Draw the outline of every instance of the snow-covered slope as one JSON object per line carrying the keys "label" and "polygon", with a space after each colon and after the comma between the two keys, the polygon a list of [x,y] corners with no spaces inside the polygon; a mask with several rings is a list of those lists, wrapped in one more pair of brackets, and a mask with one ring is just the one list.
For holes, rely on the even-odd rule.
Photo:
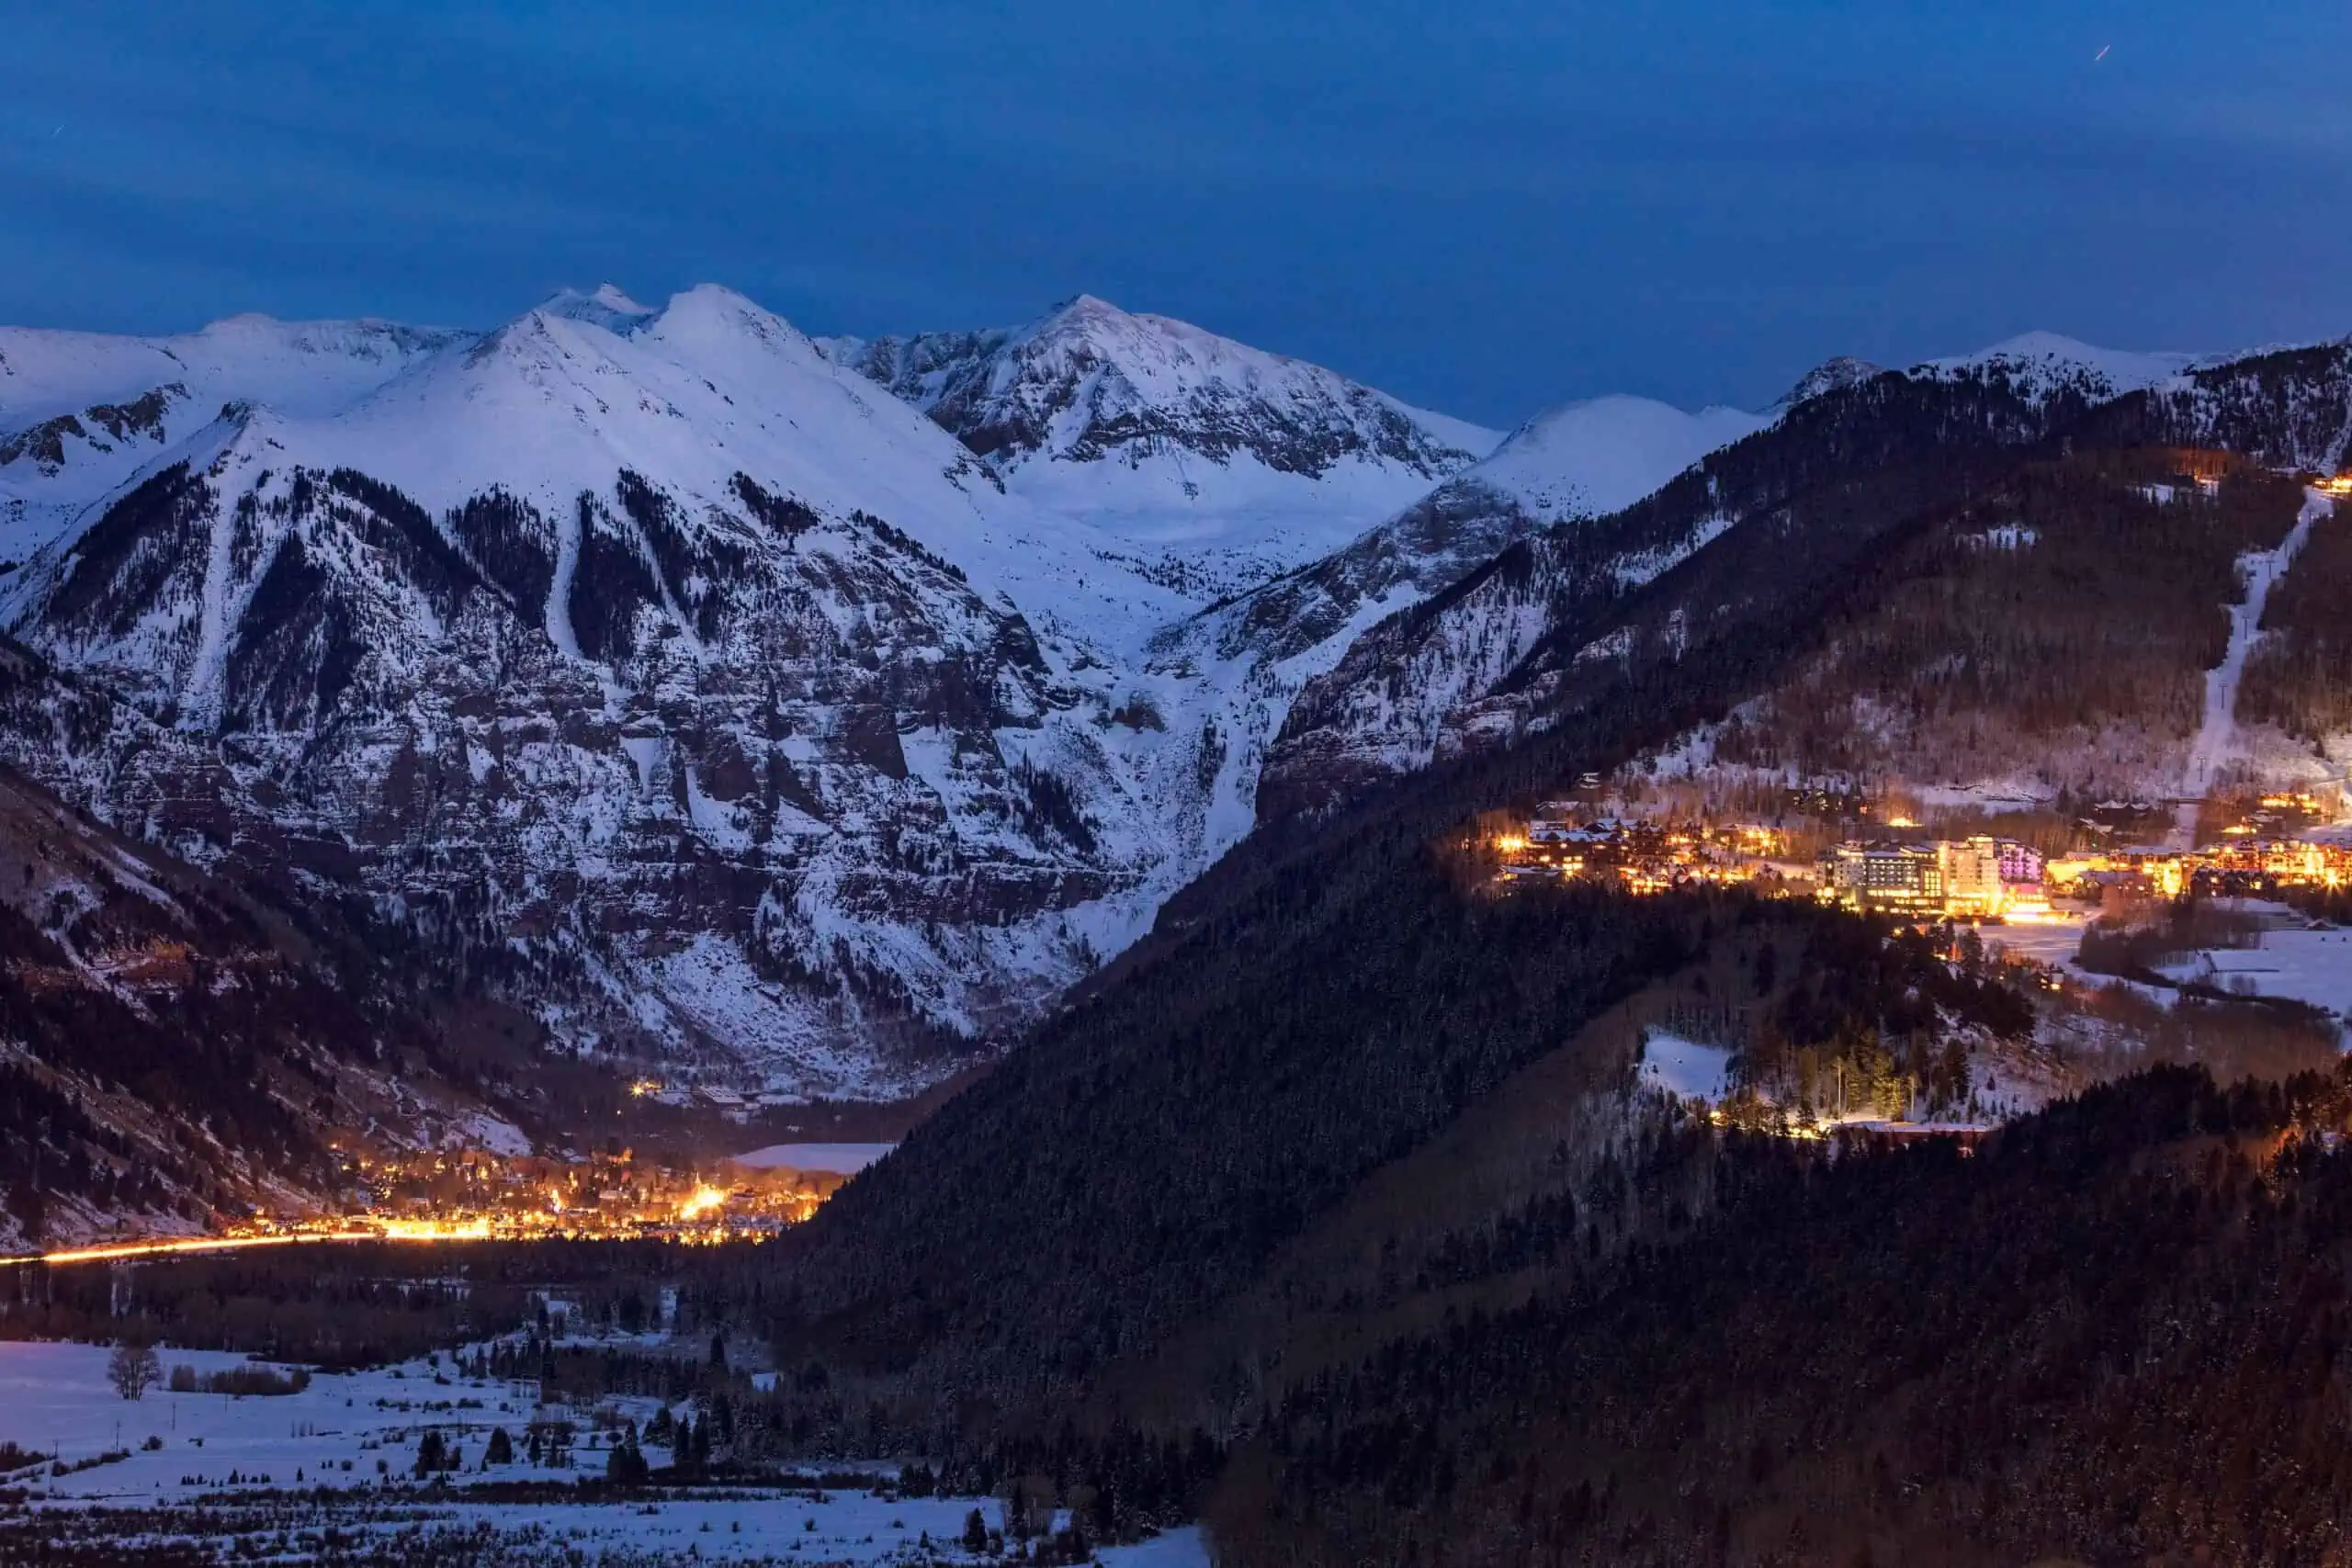
{"label": "snow-covered slope", "polygon": [[[8,754],[77,799],[209,863],[365,895],[390,924],[584,1050],[683,1057],[802,1092],[888,1093],[937,1076],[970,1041],[1006,1031],[1148,925],[1158,904],[1253,825],[1261,755],[1304,682],[1335,665],[1359,633],[1550,521],[1622,503],[1758,420],[1607,398],[1539,419],[1478,466],[1493,434],[1408,407],[1327,371],[1084,299],[1019,332],[820,345],[741,296],[707,286],[650,307],[612,288],[561,295],[481,335],[242,321],[154,344],[43,333],[11,337],[7,480],[39,544],[6,590],[13,633],[177,739],[164,748],[131,725],[9,737]],[[131,437],[88,438],[105,412],[154,394]],[[1273,574],[1273,581],[1202,612],[1202,597]],[[187,384],[140,389],[160,366]]]}
{"label": "snow-covered slope", "polygon": [[1496,433],[1407,405],[1317,366],[1256,350],[1170,318],[1129,312],[1084,296],[1022,329],[826,342],[824,351],[929,413],[993,467],[1011,492],[1099,532],[1098,548],[1200,600],[1233,593],[1333,549],[1495,447]]}
{"label": "snow-covered slope", "polygon": [[1653,400],[1612,395],[1569,404],[1527,423],[1464,477],[1518,502],[1529,514],[1546,521],[1576,515],[1598,516],[1630,505],[1708,453],[1768,426],[1772,417],[1716,405],[1692,413]]}
{"label": "snow-covered slope", "polygon": [[146,338],[0,327],[0,560],[18,561],[68,523],[76,512],[124,482],[175,442],[218,417],[226,402],[262,403],[291,417],[328,416],[346,409],[419,360],[469,340],[469,334],[373,321],[286,322],[239,315],[187,334]]}
{"label": "snow-covered slope", "polygon": [[2203,366],[2102,409],[2098,423],[2112,436],[2231,449],[2274,467],[2334,475],[2352,460],[2352,339],[2269,351]]}
{"label": "snow-covered slope", "polygon": [[[650,307],[609,288],[560,295],[485,334],[241,319],[174,339],[0,333],[0,499],[22,562],[0,598],[8,630],[115,706],[100,717],[59,695],[0,728],[0,754],[102,818],[216,868],[364,907],[452,984],[526,1006],[570,1046],[826,1094],[890,1094],[942,1076],[978,1041],[1004,1035],[1148,925],[1160,902],[1252,827],[1263,804],[1318,799],[1334,779],[1392,773],[1530,718],[1521,682],[1565,613],[1632,592],[1842,458],[1836,412],[1930,391],[2017,440],[2129,368],[2035,343],[1895,377],[1834,361],[1764,415],[1604,397],[1555,410],[1502,441],[1306,365],[1083,299],[1020,331],[819,344],[741,296],[707,286]],[[1722,469],[1723,495],[1676,476],[1780,437],[1792,420],[1821,424],[1825,441]],[[2154,383],[2210,423],[2252,398],[2199,373]],[[2336,404],[2308,399],[2314,431]]]}

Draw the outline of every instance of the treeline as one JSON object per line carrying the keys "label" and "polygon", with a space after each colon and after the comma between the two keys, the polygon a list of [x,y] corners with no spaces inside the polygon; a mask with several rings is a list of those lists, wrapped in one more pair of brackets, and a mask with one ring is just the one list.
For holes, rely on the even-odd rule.
{"label": "treeline", "polygon": [[334,1370],[381,1365],[545,1323],[541,1298],[548,1290],[644,1292],[678,1270],[677,1247],[658,1244],[544,1243],[463,1244],[425,1247],[389,1243],[313,1244],[240,1253],[149,1259],[126,1268],[32,1264],[0,1272],[0,1338],[140,1339],[187,1348],[225,1349]]}
{"label": "treeline", "polygon": [[2344,1348],[2352,1342],[2352,1155],[2334,1151],[2352,1105],[2340,1077],[2222,1091],[2199,1071],[2163,1068],[2013,1125],[1973,1160],[1943,1146],[1827,1164],[1781,1140],[1735,1142],[1719,1163],[1720,1209],[1684,1244],[1634,1249],[1622,1271],[1397,1341],[1289,1391],[1219,1489],[1209,1517],[1230,1561],[1252,1564],[2012,1562],[2041,1558],[2248,1563],[2340,1562],[2352,1483]]}
{"label": "treeline", "polygon": [[266,1366],[236,1367],[200,1371],[192,1365],[183,1363],[173,1366],[165,1385],[171,1393],[197,1393],[241,1396],[281,1396],[300,1393],[309,1386],[310,1373],[300,1367],[287,1371]]}
{"label": "treeline", "polygon": [[[541,1377],[537,1348],[559,1336],[665,1330],[701,1342],[751,1341],[764,1325],[771,1271],[756,1248],[718,1248],[659,1242],[538,1241],[436,1244],[324,1243],[221,1254],[153,1258],[117,1266],[28,1264],[0,1272],[0,1338],[141,1339],[189,1348],[226,1349],[336,1370],[383,1364],[508,1336],[469,1359],[481,1376]],[[705,1386],[689,1376],[673,1397],[686,1397]],[[676,1359],[645,1357],[644,1364],[677,1368]],[[565,1354],[601,1361],[603,1348]]]}

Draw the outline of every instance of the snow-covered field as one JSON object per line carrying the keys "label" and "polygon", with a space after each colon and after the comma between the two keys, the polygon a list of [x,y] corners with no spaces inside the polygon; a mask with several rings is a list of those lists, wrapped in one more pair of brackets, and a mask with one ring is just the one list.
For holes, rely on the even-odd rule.
{"label": "snow-covered field", "polygon": [[[0,1341],[0,1440],[50,1456],[52,1462],[8,1473],[0,1483],[32,1489],[28,1504],[78,1538],[164,1538],[187,1529],[191,1515],[175,1511],[204,1499],[207,1533],[334,1529],[368,1536],[413,1531],[513,1543],[514,1562],[579,1553],[582,1560],[873,1563],[963,1558],[955,1547],[975,1506],[995,1526],[1001,1511],[993,1498],[904,1498],[865,1491],[708,1487],[605,1500],[493,1500],[500,1484],[558,1482],[603,1473],[607,1450],[588,1445],[586,1412],[570,1413],[582,1429],[566,1471],[534,1465],[521,1454],[524,1429],[537,1413],[533,1384],[468,1380],[424,1360],[350,1374],[318,1373],[300,1393],[241,1397],[152,1390],[141,1401],[123,1401],[107,1383],[106,1346]],[[1187,1568],[1208,1561],[1196,1530],[1099,1553],[1114,1568]],[[445,1487],[424,1487],[411,1477],[418,1442],[428,1428],[456,1442],[463,1460]],[[253,1363],[232,1353],[162,1349],[161,1362],[209,1371]],[[492,1468],[481,1464],[489,1431],[503,1425],[516,1443],[517,1461]],[[660,1408],[650,1397],[605,1402],[640,1425]],[[0,1557],[11,1510],[0,1506]],[[650,1463],[666,1463],[666,1450],[646,1448]]]}
{"label": "snow-covered field", "polygon": [[2302,1001],[2324,1009],[2341,1019],[2352,1014],[2352,930],[2278,930],[2261,932],[2257,948],[2200,951],[2187,962],[2163,970],[2167,977],[2186,982],[2201,982],[2226,991]]}
{"label": "snow-covered field", "polygon": [[1730,1049],[1696,1043],[1655,1030],[1645,1035],[1638,1078],[1644,1087],[1659,1089],[1679,1098],[1720,1101],[1729,1094]]}

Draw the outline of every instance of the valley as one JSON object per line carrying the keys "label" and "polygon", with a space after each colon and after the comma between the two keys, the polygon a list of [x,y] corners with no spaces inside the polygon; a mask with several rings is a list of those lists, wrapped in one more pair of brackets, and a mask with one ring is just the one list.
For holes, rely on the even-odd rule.
{"label": "valley", "polygon": [[[2352,379],[2335,348],[2209,360],[2109,354],[2041,335],[1899,371],[1833,360],[1761,413],[1590,399],[1498,434],[1177,322],[1081,298],[1017,330],[817,341],[725,288],[645,307],[608,286],[478,333],[243,321],[166,341],[2,333],[12,571],[0,581],[0,897],[17,921],[1,1342],[142,1336],[379,1377],[454,1352],[513,1408],[508,1458],[458,1409],[401,1412],[404,1467],[310,1498],[206,1471],[134,1514],[195,1551],[254,1530],[513,1553],[562,1550],[508,1508],[551,1505],[602,1553],[675,1551],[673,1513],[704,1554],[856,1561],[1410,1561],[1470,1541],[1518,1540],[1561,1561],[1681,1561],[1690,1540],[1760,1541],[1782,1525],[1912,1542],[1931,1527],[1902,1491],[1843,1493],[1857,1443],[1901,1464],[1868,1413],[1824,1394],[1792,1416],[1741,1384],[1630,1427],[1556,1386],[1523,1429],[1498,1415],[1495,1368],[1563,1334],[1620,1358],[1626,1389],[1680,1389],[1648,1347],[1714,1332],[1657,1305],[1682,1270],[1765,1344],[1782,1327],[1706,1260],[1732,1256],[1865,1325],[1884,1321],[1872,1252],[1787,1228],[1821,1202],[1832,1235],[1907,1192],[1961,1237],[1998,1231],[2052,1144],[2096,1148],[2099,1202],[2123,1203],[2132,1161],[2180,1169],[2184,1206],[2254,1202],[2238,1165],[2198,1166],[2205,1127],[2239,1128],[2265,1183],[2326,1185],[2342,1105],[2347,724],[2333,572],[2350,538],[2315,429]],[[1672,1498],[1634,1477],[1628,1451],[1712,1443],[1735,1409],[1772,1448]],[[112,1450],[96,1448],[0,1513],[0,1533],[98,1520]],[[1985,1284],[1928,1268],[1962,1358],[1994,1333]],[[2164,1235],[2188,1277],[2241,1267],[2245,1244],[2220,1220]],[[2040,1242],[2018,1256],[2047,1292],[2104,1288]],[[1836,1432],[1837,1457],[1795,1469],[1783,1421]],[[537,1474],[564,1425],[600,1458]],[[2002,1515],[1951,1505],[1974,1543],[2007,1541]],[[2049,1511],[2064,1485],[1999,1436]],[[1879,1366],[1894,1402],[1950,1391]],[[1431,1356],[1475,1371],[1448,1389],[1416,1382]],[[2199,1353],[2256,1357],[2234,1325]]]}

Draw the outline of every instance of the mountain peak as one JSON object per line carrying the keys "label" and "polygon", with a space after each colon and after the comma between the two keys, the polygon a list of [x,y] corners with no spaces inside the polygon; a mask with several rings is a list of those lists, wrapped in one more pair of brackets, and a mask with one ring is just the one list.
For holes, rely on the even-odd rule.
{"label": "mountain peak", "polygon": [[1805,373],[1771,407],[1775,412],[1784,412],[1819,396],[1869,380],[1883,372],[1884,367],[1853,355],[1838,355],[1823,362]]}
{"label": "mountain peak", "polygon": [[2056,333],[2031,330],[1969,355],[1932,360],[1912,368],[1914,377],[1996,372],[2022,384],[2037,397],[2046,397],[2064,387],[2096,399],[2103,399],[2169,382],[2199,362],[2197,355],[2177,353],[2147,353],[2101,348]]}
{"label": "mountain peak", "polygon": [[1087,468],[1107,458],[1132,468],[1192,460],[1192,467],[1169,481],[1182,511],[1196,511],[1203,481],[1245,457],[1270,472],[1315,479],[1348,462],[1408,471],[1419,489],[1459,469],[1493,446],[1496,434],[1413,408],[1311,363],[1251,347],[1175,318],[1132,312],[1097,296],[1080,293],[1020,329],[827,342],[823,352],[925,411],[1007,475],[1041,458],[1064,468]]}
{"label": "mountain peak", "polygon": [[1126,317],[1128,313],[1114,303],[1091,293],[1080,293],[1057,305],[1048,312],[1047,319],[1065,317]]}
{"label": "mountain peak", "polygon": [[571,288],[561,288],[540,304],[533,313],[576,321],[604,328],[625,337],[644,327],[658,312],[634,299],[616,284],[605,282],[588,294]]}
{"label": "mountain peak", "polygon": [[202,335],[222,335],[243,334],[277,330],[285,324],[279,319],[264,312],[253,311],[241,311],[209,321],[199,331]]}

